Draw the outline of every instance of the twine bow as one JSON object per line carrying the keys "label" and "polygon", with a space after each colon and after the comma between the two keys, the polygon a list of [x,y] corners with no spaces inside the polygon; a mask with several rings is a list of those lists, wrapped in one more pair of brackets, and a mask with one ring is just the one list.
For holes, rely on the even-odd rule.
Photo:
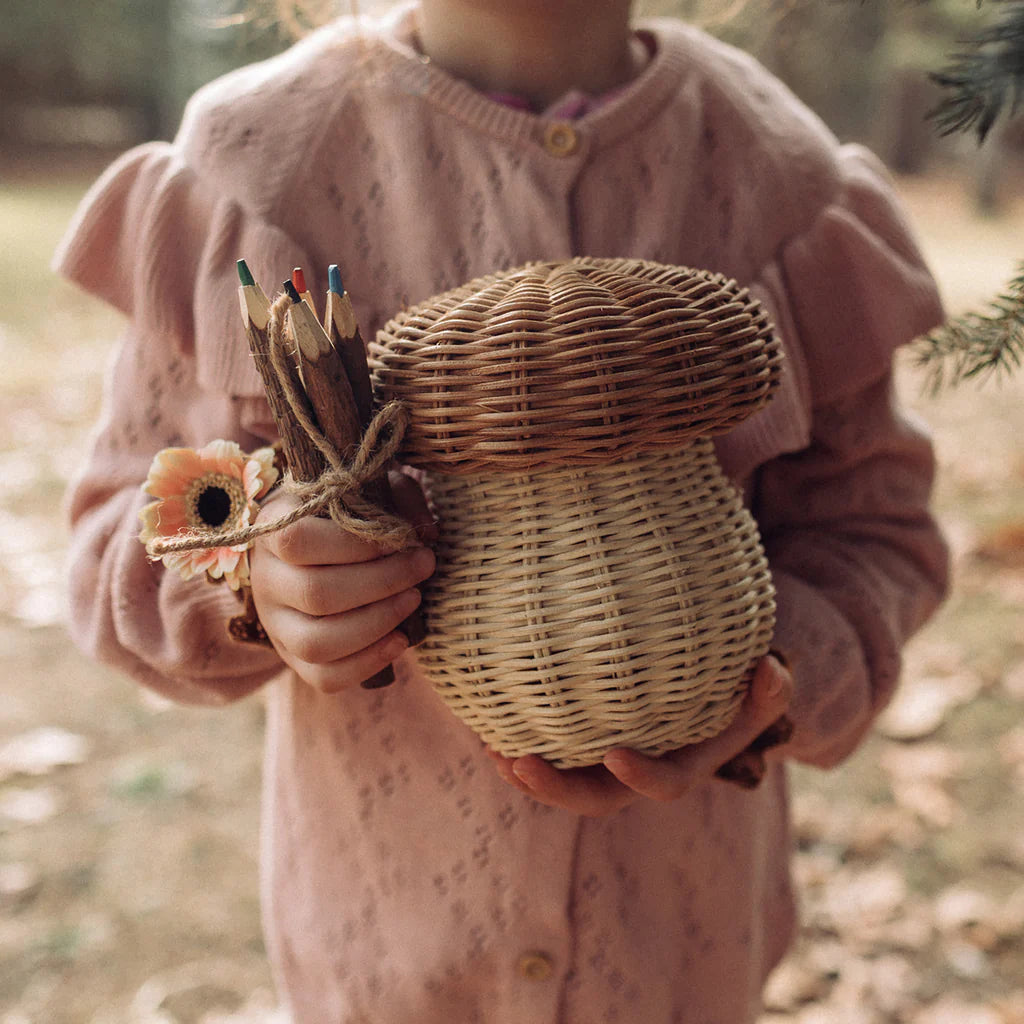
{"label": "twine bow", "polygon": [[299,499],[300,504],[289,513],[270,521],[223,531],[196,531],[171,537],[156,537],[147,543],[146,548],[151,558],[159,558],[166,554],[221,547],[247,547],[258,538],[277,532],[309,516],[325,513],[345,530],[377,546],[385,553],[401,550],[413,541],[416,532],[409,522],[369,501],[362,493],[363,487],[381,475],[398,451],[409,417],[400,402],[390,402],[375,415],[350,461],[346,464],[333,449],[329,467],[316,482],[297,482],[289,474],[281,486]]}
{"label": "twine bow", "polygon": [[221,547],[248,547],[256,539],[279,531],[309,516],[326,514],[346,531],[377,546],[385,554],[403,549],[415,541],[415,530],[409,522],[366,498],[363,492],[367,485],[382,476],[399,449],[408,423],[408,412],[399,401],[390,401],[376,413],[347,462],[321,430],[310,412],[305,396],[297,390],[285,363],[284,322],[289,300],[286,295],[272,304],[267,328],[270,339],[271,360],[292,411],[313,444],[323,457],[327,467],[317,480],[306,482],[296,481],[289,473],[282,486],[298,498],[300,504],[289,513],[271,521],[222,531],[198,531],[169,538],[156,537],[146,544],[149,557],[159,558],[166,554]]}
{"label": "twine bow", "polygon": [[332,520],[349,532],[389,553],[407,547],[415,538],[415,530],[408,521],[384,509],[364,496],[364,487],[384,474],[398,451],[408,422],[408,412],[399,401],[386,403],[373,418],[351,460],[347,464],[314,426],[307,426],[311,437],[327,459],[329,467],[316,482],[299,482],[287,476],[284,487],[299,498],[301,504],[289,514],[266,525],[270,533],[308,516],[326,512]]}

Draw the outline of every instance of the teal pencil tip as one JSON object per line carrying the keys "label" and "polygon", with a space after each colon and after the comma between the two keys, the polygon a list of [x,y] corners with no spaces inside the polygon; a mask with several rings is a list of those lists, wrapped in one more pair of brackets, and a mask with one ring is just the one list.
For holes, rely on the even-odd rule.
{"label": "teal pencil tip", "polygon": [[239,259],[236,263],[237,272],[242,285],[245,286],[251,286],[255,284],[253,277],[244,259]]}
{"label": "teal pencil tip", "polygon": [[339,268],[337,264],[331,264],[328,271],[329,290],[339,295],[344,295],[344,287]]}

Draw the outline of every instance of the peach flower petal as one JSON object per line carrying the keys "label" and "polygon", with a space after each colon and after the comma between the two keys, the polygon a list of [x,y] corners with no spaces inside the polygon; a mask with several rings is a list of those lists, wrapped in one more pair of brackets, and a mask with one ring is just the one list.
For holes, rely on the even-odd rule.
{"label": "peach flower petal", "polygon": [[145,543],[155,538],[172,536],[188,528],[184,505],[180,499],[170,498],[150,503],[139,512],[139,518],[142,523],[140,539]]}
{"label": "peach flower petal", "polygon": [[250,455],[245,465],[242,478],[247,497],[250,502],[262,497],[277,481],[279,473],[274,464],[274,450],[268,447],[257,450]]}
{"label": "peach flower petal", "polygon": [[[146,491],[158,500],[146,505],[139,513],[141,528],[139,536],[144,543],[188,531],[195,520],[195,510],[189,510],[190,492],[194,493],[197,481],[217,475],[238,481],[244,495],[244,502],[230,521],[224,523],[221,529],[234,530],[250,525],[256,508],[255,499],[265,494],[280,476],[274,465],[274,449],[267,447],[246,455],[236,442],[217,440],[198,450],[186,448],[168,448],[157,454],[151,466],[145,486]],[[250,543],[166,554],[161,559],[167,568],[176,571],[186,580],[204,574],[215,580],[224,579],[234,591],[249,582],[248,553]]]}
{"label": "peach flower petal", "polygon": [[158,498],[166,498],[183,492],[190,481],[202,472],[202,463],[193,450],[182,448],[163,449],[156,457],[148,474],[145,489],[151,495]]}
{"label": "peach flower petal", "polygon": [[241,479],[243,467],[248,458],[237,443],[228,441],[218,440],[211,443],[199,450],[198,454],[203,462],[206,472],[224,473],[237,479]]}

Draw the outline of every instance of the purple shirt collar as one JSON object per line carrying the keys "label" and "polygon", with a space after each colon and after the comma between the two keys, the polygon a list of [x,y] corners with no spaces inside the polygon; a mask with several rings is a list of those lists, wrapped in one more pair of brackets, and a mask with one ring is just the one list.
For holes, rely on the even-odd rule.
{"label": "purple shirt collar", "polygon": [[[624,87],[619,87],[596,97],[578,90],[571,90],[540,112],[541,116],[555,120],[569,121],[578,119],[597,109],[621,93]],[[503,105],[528,112],[534,109],[525,97],[515,93],[493,92],[487,94],[489,98]]]}

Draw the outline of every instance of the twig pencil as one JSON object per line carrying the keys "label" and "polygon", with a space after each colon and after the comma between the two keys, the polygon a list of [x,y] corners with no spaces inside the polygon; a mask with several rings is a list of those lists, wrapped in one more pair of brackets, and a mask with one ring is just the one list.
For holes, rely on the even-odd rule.
{"label": "twig pencil", "polygon": [[[351,385],[340,357],[310,307],[301,300],[293,282],[285,282],[285,289],[293,303],[289,310],[290,325],[296,345],[295,355],[298,361],[303,383],[316,420],[322,432],[343,458],[349,458],[362,439],[363,428]],[[380,688],[394,682],[394,670],[388,666],[361,683],[365,689]],[[381,504],[383,496],[380,482],[371,482],[366,488],[367,497]]]}
{"label": "twig pencil", "polygon": [[299,294],[301,299],[308,304],[316,317],[318,315],[313,297],[307,287],[302,267],[295,267],[292,272],[291,281],[296,290]]}
{"label": "twig pencil", "polygon": [[[362,431],[367,428],[373,416],[374,399],[365,350],[349,297],[345,294],[338,266],[332,264],[329,270],[329,290],[327,296],[325,314],[327,343],[333,347],[348,382]],[[374,482],[371,498],[390,510],[393,509],[393,499],[386,477]]]}
{"label": "twig pencil", "polygon": [[[363,430],[367,427],[374,413],[374,397],[365,348],[350,299],[343,285],[339,267],[332,263],[328,273],[329,286],[325,309],[325,330],[343,365],[353,394]],[[412,647],[418,645],[426,638],[427,632],[422,613],[418,608],[403,623],[401,627]],[[394,499],[386,476],[373,483],[368,496],[386,509],[394,510]]]}
{"label": "twig pencil", "polygon": [[[304,482],[317,480],[326,467],[326,460],[296,417],[277,372],[271,353],[271,343],[267,329],[270,319],[270,302],[253,277],[244,259],[236,264],[241,283],[239,294],[241,311],[254,361],[263,383],[269,407],[281,438],[282,446],[289,468],[295,478]],[[362,683],[363,688],[376,688],[388,685],[394,681],[394,673],[390,664]],[[296,375],[292,379],[294,398],[309,400],[293,360],[289,357],[280,361]],[[308,312],[320,335],[326,337],[311,308],[304,305],[290,280],[284,285],[294,305]],[[361,434],[354,399],[350,399],[352,412],[351,416],[357,439]],[[305,412],[312,420],[319,421],[311,403]],[[243,621],[236,629],[241,629],[246,625]]]}
{"label": "twig pencil", "polygon": [[328,271],[329,287],[326,300],[325,319],[325,330],[338,351],[349,378],[355,398],[363,428],[367,428],[373,413],[373,393],[364,345],[350,299],[344,287],[338,265],[332,264]]}
{"label": "twig pencil", "polygon": [[304,386],[320,428],[343,458],[350,458],[361,439],[364,427],[344,364],[310,307],[295,294],[288,293],[294,302],[289,311],[292,334],[296,344],[296,357]]}
{"label": "twig pencil", "polygon": [[240,259],[236,264],[241,284],[239,290],[240,308],[254,362],[263,382],[270,410],[281,438],[282,448],[289,468],[296,478],[303,480],[315,480],[323,470],[324,462],[321,453],[311,446],[306,433],[292,411],[273,365],[267,327],[270,315],[270,303],[262,289],[255,281],[244,259]]}

